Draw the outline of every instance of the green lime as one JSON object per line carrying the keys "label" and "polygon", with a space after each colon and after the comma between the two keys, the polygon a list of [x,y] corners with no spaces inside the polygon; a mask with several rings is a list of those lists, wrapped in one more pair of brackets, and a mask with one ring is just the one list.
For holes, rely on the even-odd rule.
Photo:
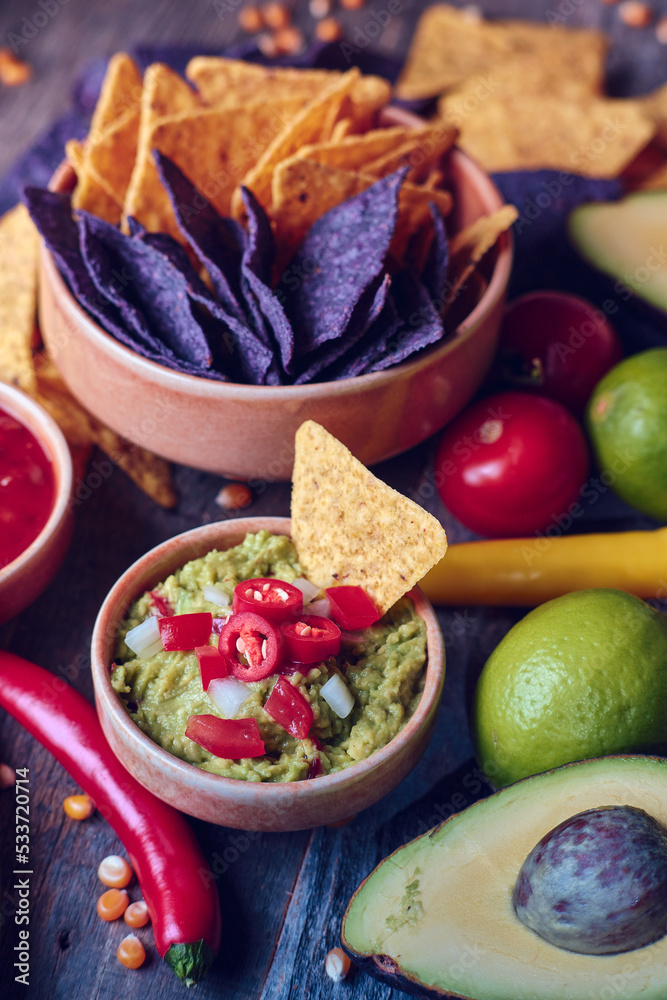
{"label": "green lime", "polygon": [[605,481],[627,502],[642,512],[661,521],[667,520],[667,348],[655,348],[627,358],[608,372],[596,386],[587,410],[587,425]]}
{"label": "green lime", "polygon": [[632,595],[617,590],[595,589],[572,592],[533,609],[507,633],[485,664],[476,689],[473,713],[473,732],[479,764],[497,787],[572,761],[622,752],[662,752],[667,746],[667,617]]}

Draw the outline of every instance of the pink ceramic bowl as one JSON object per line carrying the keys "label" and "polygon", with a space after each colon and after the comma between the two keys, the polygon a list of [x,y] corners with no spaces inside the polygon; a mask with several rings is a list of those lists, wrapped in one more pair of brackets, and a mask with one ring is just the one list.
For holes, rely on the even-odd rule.
{"label": "pink ceramic bowl", "polygon": [[431,735],[444,681],[444,645],[434,610],[417,587],[412,594],[417,609],[426,623],[428,660],[424,690],[416,712],[393,740],[370,757],[338,773],[293,783],[259,783],[230,779],[200,770],[165,751],[144,734],[132,720],[109,682],[118,627],[133,600],[189,560],[200,557],[213,548],[226,549],[242,541],[247,531],[266,529],[274,533],[290,533],[289,518],[263,517],[237,519],[205,525],[177,536],[155,547],[131,566],[116,583],[102,605],[93,632],[91,662],[98,715],[110,746],[127,769],[149,790],[178,809],[209,822],[233,828],[263,831],[281,831],[311,828],[349,818],[387,794],[408,774],[422,755]]}
{"label": "pink ceramic bowl", "polygon": [[[296,387],[262,387],[216,382],[175,372],[140,357],[107,334],[74,301],[48,252],[42,247],[40,286],[40,325],[46,345],[72,392],[90,412],[127,439],[176,462],[238,479],[289,480],[292,470],[294,433],[304,420],[314,419],[347,445],[366,466],[400,453],[425,440],[459,412],[480,385],[493,359],[512,258],[511,241],[507,234],[500,238],[489,286],[478,304],[447,341],[418,359],[381,372],[343,380]],[[452,151],[450,181],[455,200],[455,224],[459,229],[502,206],[502,198],[487,174],[460,150]],[[75,180],[72,168],[64,164],[53,177],[52,189],[71,190]],[[421,124],[416,117],[394,109],[384,117],[387,124]]]}
{"label": "pink ceramic bowl", "polygon": [[24,425],[37,439],[51,460],[56,481],[55,502],[49,518],[39,535],[17,558],[0,570],[0,624],[8,620],[25,608],[46,588],[60,566],[70,540],[72,527],[71,500],[73,480],[72,462],[68,446],[58,426],[44,409],[21,391],[0,382],[0,408]]}

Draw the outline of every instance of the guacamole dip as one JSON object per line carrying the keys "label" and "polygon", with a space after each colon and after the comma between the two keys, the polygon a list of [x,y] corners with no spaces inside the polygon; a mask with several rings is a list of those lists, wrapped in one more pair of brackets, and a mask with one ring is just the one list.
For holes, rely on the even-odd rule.
{"label": "guacamole dip", "polygon": [[[416,708],[421,695],[426,657],[426,627],[409,598],[403,597],[374,625],[356,633],[343,633],[340,653],[319,664],[305,664],[288,678],[309,701],[315,717],[307,739],[292,737],[262,708],[277,681],[277,673],[247,685],[251,693],[234,718],[256,718],[266,749],[265,756],[235,760],[216,757],[185,736],[188,716],[220,714],[203,688],[195,652],[162,652],[138,659],[123,641],[127,632],[155,613],[182,614],[209,610],[216,619],[226,611],[204,599],[204,587],[214,585],[231,597],[236,583],[259,577],[274,577],[290,583],[303,575],[290,538],[262,532],[247,534],[242,544],[225,551],[215,551],[190,562],[133,604],[123,624],[111,676],[112,684],[136,724],[159,745],[180,758],[214,774],[254,781],[292,781],[337,771],[368,757],[373,751],[386,745],[398,732]],[[345,719],[338,717],[321,696],[322,686],[338,672],[354,697],[354,708]],[[215,645],[218,635],[212,634],[210,642]]]}

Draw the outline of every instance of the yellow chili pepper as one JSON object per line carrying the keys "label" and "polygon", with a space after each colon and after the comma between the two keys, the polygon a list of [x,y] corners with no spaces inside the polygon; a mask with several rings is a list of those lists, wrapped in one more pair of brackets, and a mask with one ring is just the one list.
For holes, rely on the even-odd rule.
{"label": "yellow chili pepper", "polygon": [[554,538],[540,537],[479,541],[450,545],[444,558],[425,576],[419,585],[434,604],[462,605],[534,606],[571,591],[590,588],[614,588],[624,590],[644,599],[667,597],[667,527],[655,530],[563,536]]}

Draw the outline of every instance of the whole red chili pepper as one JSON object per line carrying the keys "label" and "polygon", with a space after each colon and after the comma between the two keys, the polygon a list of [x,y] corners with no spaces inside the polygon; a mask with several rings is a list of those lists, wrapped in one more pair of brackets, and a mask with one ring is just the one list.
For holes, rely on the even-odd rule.
{"label": "whole red chili pepper", "polygon": [[60,677],[11,653],[0,651],[0,705],[29,731],[61,763],[92,800],[124,844],[136,874],[151,917],[157,950],[181,981],[191,986],[202,978],[218,952],[221,941],[221,918],[219,898],[213,875],[192,830],[182,814],[143,788],[122,766],[107,743],[93,705]]}

